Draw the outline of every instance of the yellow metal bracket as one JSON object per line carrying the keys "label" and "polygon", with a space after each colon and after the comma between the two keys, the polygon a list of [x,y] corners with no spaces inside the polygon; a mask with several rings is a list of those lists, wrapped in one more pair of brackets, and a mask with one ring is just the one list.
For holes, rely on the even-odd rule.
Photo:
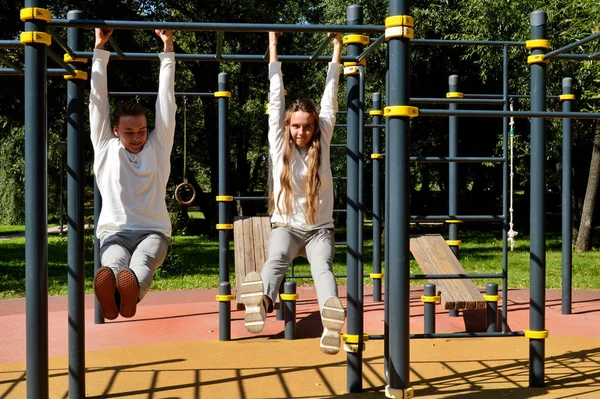
{"label": "yellow metal bracket", "polygon": [[229,91],[218,91],[214,93],[214,97],[221,98],[219,97],[223,97],[230,98],[231,96],[231,92]]}
{"label": "yellow metal bracket", "polygon": [[462,241],[460,240],[446,240],[447,245],[452,246],[458,246],[462,245]]}
{"label": "yellow metal bracket", "polygon": [[233,228],[233,224],[217,224],[216,227],[217,230],[232,230]]}
{"label": "yellow metal bracket", "polygon": [[82,63],[87,63],[89,59],[85,58],[73,58],[70,54],[66,53],[63,57],[64,62],[69,63],[77,62]]}
{"label": "yellow metal bracket", "polygon": [[419,114],[418,108],[411,106],[389,106],[384,108],[384,113],[385,117],[405,116],[412,117],[417,117]]}
{"label": "yellow metal bracket", "polygon": [[528,56],[527,63],[529,64],[533,64],[542,63],[549,64],[550,60],[546,59],[544,59],[545,54],[535,54],[537,55],[532,55]]}
{"label": "yellow metal bracket", "polygon": [[[370,273],[369,277],[372,279],[382,279],[384,276],[384,274],[382,273]],[[374,155],[376,154],[371,154]],[[377,155],[379,155],[378,153]]]}
{"label": "yellow metal bracket", "polygon": [[545,39],[536,39],[534,40],[527,40],[526,43],[526,48],[528,49],[539,48],[550,49],[550,41]]}
{"label": "yellow metal bracket", "polygon": [[386,18],[385,21],[385,27],[387,28],[401,26],[414,27],[414,19],[412,16],[406,15],[394,15],[396,16],[391,16]]}
{"label": "yellow metal bracket", "polygon": [[372,116],[384,115],[384,111],[382,110],[372,110],[368,113]]}
{"label": "yellow metal bracket", "polygon": [[52,41],[51,37],[48,33],[36,31],[28,31],[26,32],[22,32],[20,36],[20,41],[22,44],[39,43],[47,45],[45,46],[50,46]]}
{"label": "yellow metal bracket", "polygon": [[544,339],[548,338],[549,334],[548,330],[535,331],[531,330],[525,330],[524,329],[525,337],[533,339]]}
{"label": "yellow metal bracket", "polygon": [[449,224],[456,224],[463,223],[463,221],[461,220],[446,220],[445,222]]}
{"label": "yellow metal bracket", "polygon": [[345,76],[350,75],[355,75],[360,73],[359,68],[358,66],[350,66],[344,68],[344,74]]}
{"label": "yellow metal bracket", "polygon": [[404,37],[409,39],[413,39],[414,37],[414,30],[412,27],[402,26],[396,26],[394,27],[386,28],[385,33],[385,38],[389,40],[391,38],[400,37]]}
{"label": "yellow metal bracket", "polygon": [[575,100],[576,98],[574,94],[561,94],[559,97],[559,98],[561,101],[570,100]]}
{"label": "yellow metal bracket", "polygon": [[88,78],[88,74],[86,71],[80,70],[74,70],[75,74],[76,75],[65,75],[63,76],[65,80],[87,80]]}
{"label": "yellow metal bracket", "polygon": [[216,300],[222,302],[226,302],[231,301],[236,299],[236,296],[234,295],[216,295]]}
{"label": "yellow metal bracket", "polygon": [[485,301],[486,300],[488,302],[495,302],[499,301],[500,297],[499,295],[490,295],[484,294],[482,295]]}
{"label": "yellow metal bracket", "polygon": [[216,197],[216,201],[219,202],[229,202],[233,201],[233,196],[221,195],[217,196]]}
{"label": "yellow metal bracket", "polygon": [[392,388],[388,385],[385,389],[385,394],[387,398],[400,399],[409,399],[414,398],[414,388],[410,387],[402,389],[403,388]]}
{"label": "yellow metal bracket", "polygon": [[356,35],[349,35],[343,36],[342,40],[343,44],[358,44],[367,45],[371,42],[369,37],[370,36],[354,34]]}
{"label": "yellow metal bracket", "polygon": [[[359,335],[353,335],[344,333],[343,335],[342,333],[342,339],[345,343],[354,344],[358,344],[359,340]],[[370,337],[368,333],[363,333],[363,342],[368,342]]]}
{"label": "yellow metal bracket", "polygon": [[430,296],[422,295],[421,297],[421,301],[425,303],[440,303],[441,301],[441,297],[436,295],[434,296]]}
{"label": "yellow metal bracket", "polygon": [[52,17],[51,13],[47,9],[35,7],[31,7],[29,8],[25,8],[20,10],[20,18],[23,22],[30,20],[42,20],[48,23],[51,21]]}
{"label": "yellow metal bracket", "polygon": [[461,92],[449,92],[447,93],[446,94],[446,98],[463,98],[464,96],[465,95]]}
{"label": "yellow metal bracket", "polygon": [[297,301],[299,298],[299,294],[288,294],[282,293],[281,295],[280,293],[280,298],[285,301]]}

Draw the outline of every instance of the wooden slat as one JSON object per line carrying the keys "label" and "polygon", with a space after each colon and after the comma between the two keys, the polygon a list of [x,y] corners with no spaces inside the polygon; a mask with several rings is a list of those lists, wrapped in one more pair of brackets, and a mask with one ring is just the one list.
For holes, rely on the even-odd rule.
{"label": "wooden slat", "polygon": [[[411,237],[410,242],[410,249],[412,254],[424,273],[431,274],[466,274],[464,269],[441,235],[419,235]],[[471,280],[463,279],[437,280],[433,279],[430,281],[435,284],[439,294],[441,291],[442,303],[445,309],[480,309],[485,308],[486,304],[480,292]]]}

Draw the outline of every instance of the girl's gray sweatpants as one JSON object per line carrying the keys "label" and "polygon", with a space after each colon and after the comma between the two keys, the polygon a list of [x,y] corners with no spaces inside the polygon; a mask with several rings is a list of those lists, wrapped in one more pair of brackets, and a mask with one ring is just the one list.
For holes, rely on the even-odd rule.
{"label": "girl's gray sweatpants", "polygon": [[293,259],[301,254],[304,255],[304,251],[311,268],[311,272],[315,286],[320,309],[322,309],[325,301],[331,296],[337,296],[337,286],[334,276],[332,266],[335,249],[334,228],[324,228],[307,231],[294,229],[276,224],[270,234],[268,254],[268,259],[261,273],[264,286],[264,293],[274,303],[279,293],[279,288],[285,276],[287,269]]}
{"label": "girl's gray sweatpants", "polygon": [[116,277],[120,270],[129,268],[133,271],[137,278],[140,286],[138,299],[141,300],[147,293],[150,289],[152,282],[154,273],[165,260],[170,239],[159,233],[145,231],[128,231],[113,234],[101,239],[101,246],[100,253],[102,266],[108,267],[112,269]]}

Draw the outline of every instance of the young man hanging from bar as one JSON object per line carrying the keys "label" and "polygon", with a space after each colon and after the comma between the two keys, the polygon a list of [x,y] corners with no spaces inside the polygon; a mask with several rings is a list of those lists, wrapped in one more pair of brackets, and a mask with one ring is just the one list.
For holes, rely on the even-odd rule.
{"label": "young man hanging from bar", "polygon": [[100,241],[101,265],[94,278],[94,291],[104,317],[109,320],[116,319],[120,315],[127,318],[135,315],[138,303],[150,289],[154,273],[163,262],[166,256],[171,234],[171,225],[165,201],[166,189],[171,167],[170,156],[174,141],[176,106],[174,91],[175,60],[172,30],[155,31],[163,43],[163,52],[158,55],[160,62],[159,89],[157,99],[154,131],[148,133],[146,110],[135,100],[117,104],[110,121],[107,82],[107,65],[111,54],[103,48],[112,34],[112,29],[95,29],[95,46],[92,67],[90,101],[89,105],[91,138],[94,150],[94,171],[103,202],[97,226],[97,237]]}

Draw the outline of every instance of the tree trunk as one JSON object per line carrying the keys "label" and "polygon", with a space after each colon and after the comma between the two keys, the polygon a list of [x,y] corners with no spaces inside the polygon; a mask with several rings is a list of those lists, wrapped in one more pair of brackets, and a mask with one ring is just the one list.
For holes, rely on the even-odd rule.
{"label": "tree trunk", "polygon": [[596,124],[590,168],[584,203],[581,217],[581,221],[575,247],[575,252],[583,252],[591,249],[591,234],[593,226],[593,216],[600,177],[600,125]]}

